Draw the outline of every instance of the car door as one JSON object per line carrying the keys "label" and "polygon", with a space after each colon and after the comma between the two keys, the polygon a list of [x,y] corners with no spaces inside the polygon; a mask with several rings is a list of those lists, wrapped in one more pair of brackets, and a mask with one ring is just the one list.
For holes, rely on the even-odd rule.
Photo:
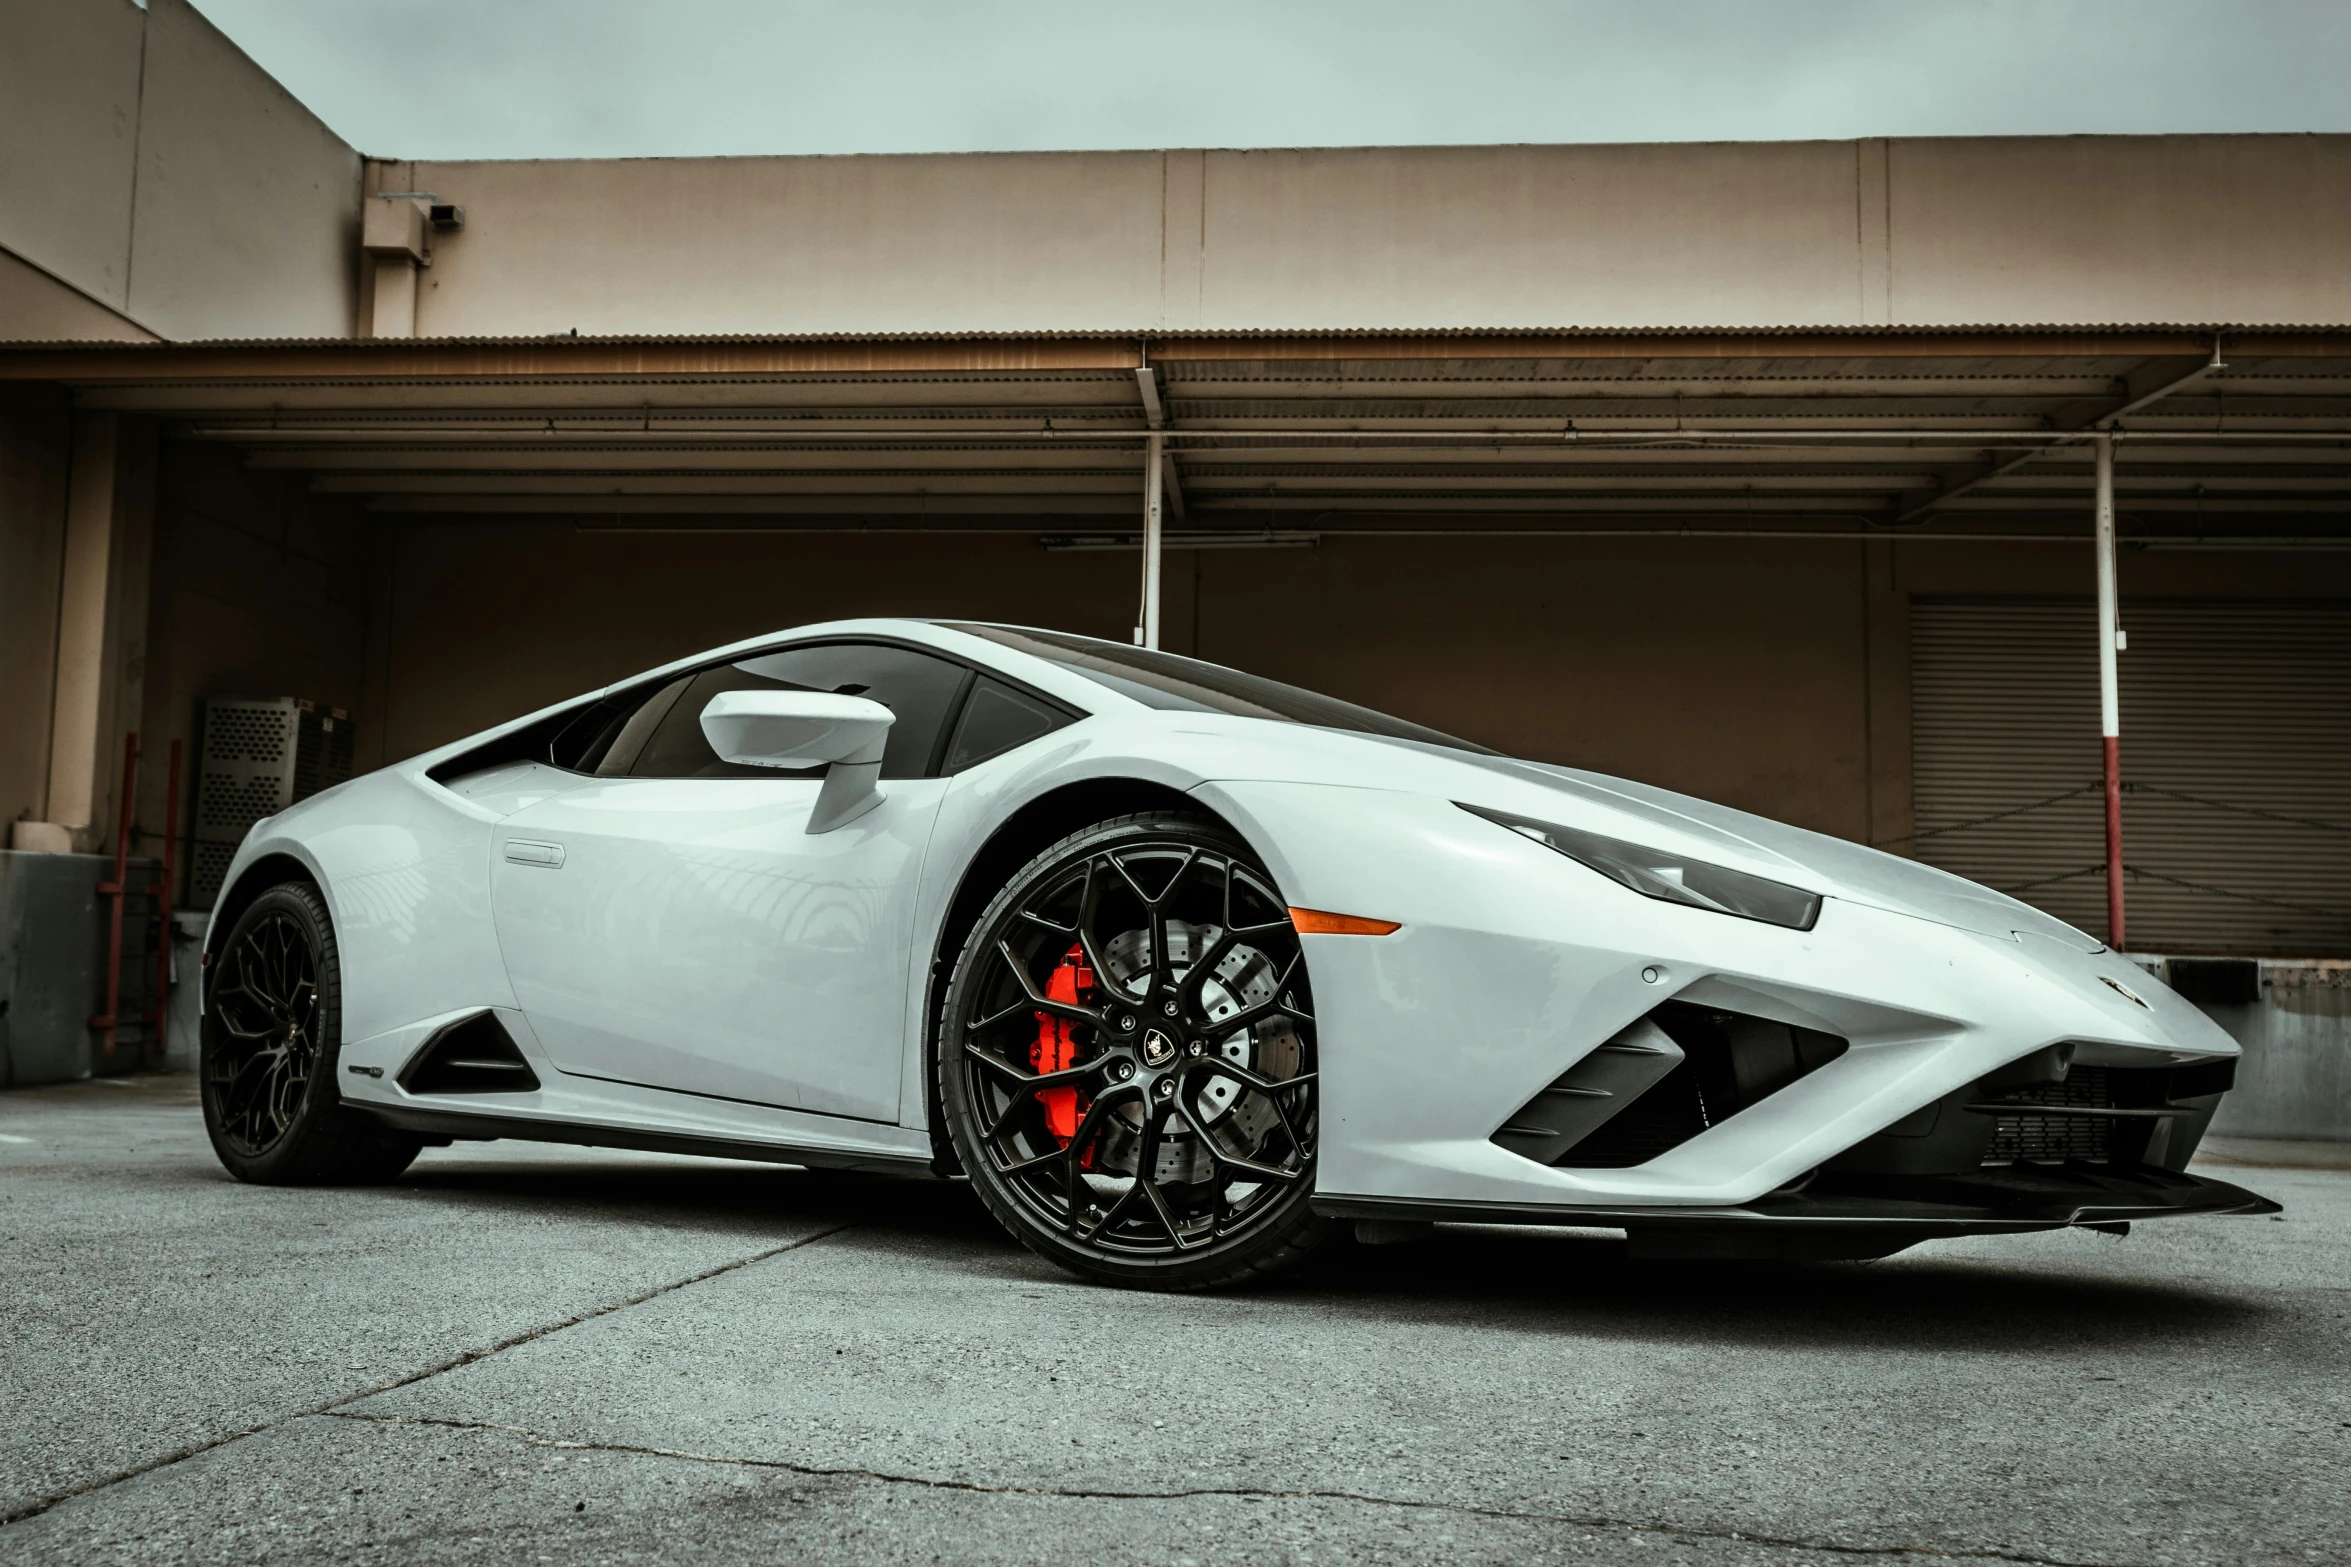
{"label": "car door", "polygon": [[[582,766],[596,777],[507,818],[496,831],[492,908],[517,1000],[554,1063],[568,1074],[882,1122],[897,1119],[916,882],[946,781],[939,774],[948,733],[975,675],[962,665],[900,644],[836,642],[791,647],[724,662],[676,678],[644,697]],[[880,774],[882,803],[831,832],[807,832],[822,772],[784,773],[722,762],[701,735],[700,711],[719,691],[760,688],[832,691],[872,697],[895,714]]]}

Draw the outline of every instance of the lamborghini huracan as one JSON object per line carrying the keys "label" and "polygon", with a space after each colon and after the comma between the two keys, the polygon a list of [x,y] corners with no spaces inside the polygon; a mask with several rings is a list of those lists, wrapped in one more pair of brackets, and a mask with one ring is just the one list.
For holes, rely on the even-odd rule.
{"label": "lamborghini huracan", "polygon": [[1336,1233],[1397,1239],[1437,1222],[1620,1228],[1636,1257],[1875,1258],[1934,1237],[2127,1224],[2173,1214],[2275,1211],[2254,1193],[2185,1172],[2238,1058],[2232,1038],[2127,957],[2023,903],[1908,860],[1640,784],[1513,758],[1349,703],[1197,660],[1040,629],[880,618],[798,628],[680,661],[330,789],[256,825],[235,857],[205,940],[202,1102],[214,1148],[236,1177],[271,1183],[390,1181],[428,1144],[515,1137],[965,1179],[1010,1233],[1051,1261],[1100,1281],[1167,1288],[1223,1287],[1284,1268]]}

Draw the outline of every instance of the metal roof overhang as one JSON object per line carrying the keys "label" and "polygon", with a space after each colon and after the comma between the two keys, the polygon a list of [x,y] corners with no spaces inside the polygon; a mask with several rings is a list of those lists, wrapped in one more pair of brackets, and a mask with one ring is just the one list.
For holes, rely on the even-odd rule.
{"label": "metal roof overhang", "polygon": [[389,512],[549,511],[603,518],[701,517],[704,525],[1134,530],[1148,428],[1137,370],[1156,375],[1184,534],[1283,530],[1424,532],[1679,531],[1694,519],[1713,532],[2083,537],[2091,498],[2091,430],[2116,434],[2125,531],[2149,540],[2326,544],[2351,537],[2351,328],[2129,328],[1947,330],[1036,335],[920,338],[369,341],[0,347],[0,380],[64,385],[80,407],[160,415],[170,438],[233,444],[251,466],[305,473],[311,486]]}

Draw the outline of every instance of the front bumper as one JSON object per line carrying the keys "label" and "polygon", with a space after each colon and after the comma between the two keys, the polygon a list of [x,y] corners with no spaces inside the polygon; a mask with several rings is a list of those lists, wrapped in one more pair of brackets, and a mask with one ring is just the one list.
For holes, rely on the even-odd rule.
{"label": "front bumper", "polygon": [[[1402,921],[1395,935],[1305,937],[1321,1049],[1321,1199],[1358,1218],[1499,1215],[1498,1222],[1663,1226],[1827,1223],[1905,1227],[1920,1237],[2242,1209],[2262,1199],[2180,1175],[2215,1096],[2179,1118],[2152,1170],[2119,1163],[2048,1186],[2043,1164],[1975,1170],[1979,1186],[1931,1193],[1874,1175],[1866,1190],[1834,1183],[1839,1156],[2026,1057],[2062,1044],[2077,1062],[2106,1069],[2161,1069],[2234,1057],[2235,1042],[2116,953],[2084,951],[2040,935],[1993,936],[1830,896],[1814,929],[1795,931],[1643,898],[1444,801],[1391,791],[1236,783],[1205,792],[1259,844],[1292,902]],[[1577,1065],[1668,1002],[1767,1019],[1843,1042],[1835,1058],[1653,1156],[1618,1162],[1529,1157],[1515,1117]]]}

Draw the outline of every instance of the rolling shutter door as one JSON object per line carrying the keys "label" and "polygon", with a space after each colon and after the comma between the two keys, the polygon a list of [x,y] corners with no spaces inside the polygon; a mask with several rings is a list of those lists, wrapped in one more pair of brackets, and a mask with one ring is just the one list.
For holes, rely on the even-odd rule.
{"label": "rolling shutter door", "polygon": [[[2285,956],[2351,956],[2351,605],[2318,601],[2124,601],[2122,620],[2130,641],[2119,662],[2128,945],[2141,952]],[[1913,602],[1913,762],[1918,858],[2026,900],[2092,934],[2104,935],[2104,849],[2094,610],[2088,602],[1920,600]]]}

